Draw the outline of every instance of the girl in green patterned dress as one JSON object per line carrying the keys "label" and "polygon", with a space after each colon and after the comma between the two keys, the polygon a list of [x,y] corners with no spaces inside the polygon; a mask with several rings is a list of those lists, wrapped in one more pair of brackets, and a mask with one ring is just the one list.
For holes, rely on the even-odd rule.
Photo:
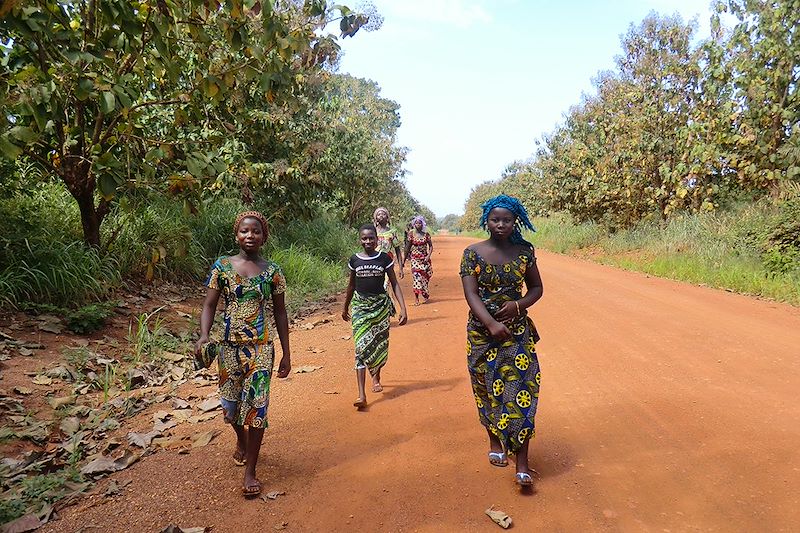
{"label": "girl in green patterned dress", "polygon": [[200,320],[200,337],[195,347],[198,355],[209,342],[209,335],[220,296],[224,297],[224,336],[217,349],[220,395],[225,421],[231,424],[237,436],[237,446],[233,456],[236,465],[246,465],[242,492],[245,497],[257,496],[261,491],[261,484],[256,475],[256,465],[267,420],[271,375],[274,362],[274,348],[269,325],[269,299],[272,303],[272,311],[283,354],[278,367],[277,377],[287,377],[291,369],[288,324],[284,294],[287,283],[278,264],[260,257],[259,252],[268,235],[267,220],[259,212],[249,211],[239,214],[234,225],[234,231],[240,250],[237,255],[219,258],[214,264],[206,281],[207,293]]}
{"label": "girl in green patterned dress", "polygon": [[[526,310],[542,297],[543,288],[532,245],[522,237],[521,228],[533,229],[523,205],[516,199],[502,194],[484,203],[481,224],[491,234],[489,239],[472,245],[464,250],[460,271],[465,296],[470,308],[467,330],[468,366],[480,421],[486,427],[489,439],[489,462],[497,467],[508,465],[507,454],[514,454],[516,461],[516,482],[522,486],[532,485],[528,459],[528,448],[535,431],[534,419],[539,397],[540,373],[535,347],[538,336]],[[523,296],[523,284],[528,289]]]}
{"label": "girl in green patterned dress", "polygon": [[381,382],[381,370],[388,359],[389,335],[389,317],[395,314],[395,309],[385,289],[385,281],[387,277],[400,307],[399,318],[399,325],[405,324],[407,319],[406,309],[402,293],[393,268],[394,260],[387,254],[377,249],[377,233],[373,224],[366,224],[359,229],[359,237],[364,253],[354,254],[347,263],[350,273],[342,315],[343,320],[350,320],[352,303],[352,327],[355,346],[355,366],[359,395],[354,404],[359,410],[367,406],[365,387],[366,373],[368,368],[373,380],[372,392],[379,392],[383,390]]}

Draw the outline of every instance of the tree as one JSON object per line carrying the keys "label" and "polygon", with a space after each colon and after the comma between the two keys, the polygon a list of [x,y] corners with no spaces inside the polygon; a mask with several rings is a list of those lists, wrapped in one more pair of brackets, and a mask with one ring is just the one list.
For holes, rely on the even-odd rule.
{"label": "tree", "polygon": [[738,103],[731,163],[737,169],[740,183],[747,188],[772,188],[784,180],[800,181],[800,32],[800,0],[730,0],[716,4],[718,11],[730,11],[738,20],[729,42],[730,66],[734,87],[733,100]]}
{"label": "tree", "polygon": [[[25,155],[61,180],[79,205],[85,243],[96,248],[101,245],[101,225],[120,189],[153,183],[168,184],[173,191],[194,191],[202,181],[229,172],[228,164],[240,160],[243,143],[236,135],[238,123],[248,115],[241,103],[248,100],[266,108],[274,101],[290,99],[298,82],[298,68],[319,65],[336,46],[334,38],[320,32],[334,15],[323,0],[261,2],[253,0],[74,0],[38,0],[9,4],[0,23],[0,41],[5,42],[0,73],[0,104],[6,112],[0,128],[0,153],[12,159]],[[337,5],[343,35],[351,35],[369,20]]]}

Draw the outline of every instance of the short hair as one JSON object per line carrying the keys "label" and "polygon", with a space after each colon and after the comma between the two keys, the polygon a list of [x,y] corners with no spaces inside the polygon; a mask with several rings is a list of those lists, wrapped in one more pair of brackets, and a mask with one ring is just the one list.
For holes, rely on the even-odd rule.
{"label": "short hair", "polygon": [[364,230],[370,230],[374,232],[377,236],[377,230],[374,224],[370,223],[365,223],[360,226],[358,230],[359,233]]}

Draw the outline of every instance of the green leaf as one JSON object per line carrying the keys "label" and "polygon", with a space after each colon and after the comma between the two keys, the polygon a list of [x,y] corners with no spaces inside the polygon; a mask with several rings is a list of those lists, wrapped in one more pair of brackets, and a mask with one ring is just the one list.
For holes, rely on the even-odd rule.
{"label": "green leaf", "polygon": [[14,160],[22,154],[22,149],[10,142],[7,135],[2,135],[0,138],[0,152],[4,156],[9,159]]}
{"label": "green leaf", "polygon": [[106,201],[110,201],[116,194],[118,183],[114,175],[109,173],[103,173],[98,180],[98,186],[100,193]]}
{"label": "green leaf", "polygon": [[100,109],[103,114],[108,114],[114,111],[116,106],[116,100],[113,92],[106,91],[102,93],[100,103]]}
{"label": "green leaf", "polygon": [[15,139],[24,143],[29,143],[36,139],[37,135],[34,130],[28,127],[24,126],[15,126],[9,130],[9,134]]}

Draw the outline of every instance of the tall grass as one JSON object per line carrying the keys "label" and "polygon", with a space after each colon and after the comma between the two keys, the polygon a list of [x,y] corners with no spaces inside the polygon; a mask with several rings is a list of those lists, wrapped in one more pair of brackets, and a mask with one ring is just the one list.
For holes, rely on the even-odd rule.
{"label": "tall grass", "polygon": [[[16,305],[27,302],[72,306],[101,299],[126,279],[165,279],[196,283],[205,276],[215,258],[238,251],[233,235],[232,225],[237,213],[247,208],[235,199],[215,199],[202,206],[197,214],[187,214],[182,204],[165,198],[143,198],[111,213],[103,223],[103,241],[108,247],[100,252],[83,246],[79,214],[74,201],[59,184],[43,184],[29,191],[0,200],[0,305]],[[298,306],[304,298],[316,297],[342,286],[343,266],[356,244],[355,232],[345,228],[335,219],[323,213],[309,221],[274,222],[264,253],[280,264],[286,273],[291,298]]]}
{"label": "tall grass", "polygon": [[[786,206],[763,202],[757,204],[739,205],[726,212],[689,214],[672,218],[666,223],[647,221],[632,228],[609,234],[598,224],[591,223],[575,224],[565,213],[535,220],[538,231],[528,237],[535,245],[552,251],[582,256],[599,262],[663,277],[697,283],[800,305],[800,261],[796,261],[791,244],[777,249],[774,241],[775,229],[787,220]],[[771,259],[776,253],[781,259],[777,267]]]}

